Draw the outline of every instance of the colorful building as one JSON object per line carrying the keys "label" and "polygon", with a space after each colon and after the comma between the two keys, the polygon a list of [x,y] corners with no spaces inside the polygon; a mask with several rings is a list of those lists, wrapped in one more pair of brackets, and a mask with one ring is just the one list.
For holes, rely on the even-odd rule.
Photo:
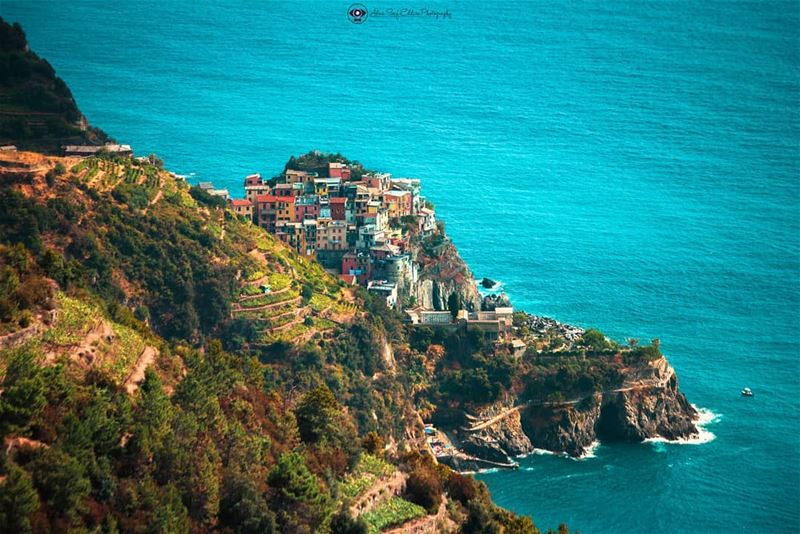
{"label": "colorful building", "polygon": [[244,217],[252,221],[253,213],[253,205],[251,201],[244,199],[233,199],[229,201],[232,209],[237,215]]}

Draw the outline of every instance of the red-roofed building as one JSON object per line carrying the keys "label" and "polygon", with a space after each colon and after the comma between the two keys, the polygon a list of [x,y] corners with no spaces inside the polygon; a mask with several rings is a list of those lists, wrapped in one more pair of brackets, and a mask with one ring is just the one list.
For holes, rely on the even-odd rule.
{"label": "red-roofed building", "polygon": [[357,281],[357,277],[355,275],[343,274],[339,274],[339,279],[343,281],[346,285],[350,285],[351,286],[356,285]]}
{"label": "red-roofed building", "polygon": [[298,197],[295,203],[295,222],[303,222],[304,220],[311,219],[316,220],[320,215],[320,206],[318,197],[310,195]]}
{"label": "red-roofed building", "polygon": [[328,167],[328,177],[333,178],[340,178],[344,181],[349,181],[351,177],[351,170],[346,164],[339,162],[329,162]]}
{"label": "red-roofed building", "polygon": [[276,184],[273,188],[273,194],[276,196],[282,196],[280,197],[291,196],[296,197],[302,194],[303,190],[303,186],[299,182],[294,184]]}
{"label": "red-roofed building", "polygon": [[329,199],[331,218],[334,220],[346,220],[346,210],[347,198],[343,197],[333,197]]}
{"label": "red-roofed building", "polygon": [[261,185],[263,182],[260,174],[257,173],[249,175],[245,178],[245,187],[250,186]]}
{"label": "red-roofed building", "polygon": [[280,199],[273,195],[260,195],[256,197],[256,201],[254,205],[254,219],[257,225],[268,230],[269,232],[274,233],[276,220],[277,204]]}
{"label": "red-roofed building", "polygon": [[243,199],[231,199],[230,204],[232,209],[237,215],[245,217],[252,220],[253,212],[253,204],[249,200]]}
{"label": "red-roofed building", "polygon": [[291,196],[277,196],[278,200],[276,204],[276,224],[282,222],[295,222],[295,206],[296,198]]}
{"label": "red-roofed building", "polygon": [[356,253],[351,251],[346,253],[342,257],[342,265],[341,269],[343,275],[352,275],[356,276],[358,283],[364,285],[370,278],[372,270],[372,263],[368,254],[364,253]]}

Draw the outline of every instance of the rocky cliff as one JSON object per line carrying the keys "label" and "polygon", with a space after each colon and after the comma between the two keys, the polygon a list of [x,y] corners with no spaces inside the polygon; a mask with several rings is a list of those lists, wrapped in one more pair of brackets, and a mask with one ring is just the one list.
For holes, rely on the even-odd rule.
{"label": "rocky cliff", "polygon": [[657,437],[673,440],[689,438],[698,434],[696,423],[698,414],[679,390],[676,376],[666,359],[662,358],[632,371],[622,387],[562,402],[503,404],[493,405],[483,410],[464,428],[453,430],[453,438],[459,448],[472,455],[497,462],[510,462],[513,457],[540,449],[577,457],[585,454],[596,440],[638,442]]}
{"label": "rocky cliff", "polygon": [[471,310],[477,310],[480,306],[480,297],[472,274],[455,247],[449,240],[445,240],[442,244],[435,248],[426,250],[420,246],[412,247],[412,254],[420,266],[417,282],[412,289],[412,294],[416,299],[417,304],[427,309],[442,310],[447,309],[447,300],[451,293],[455,292],[460,296],[464,307]]}

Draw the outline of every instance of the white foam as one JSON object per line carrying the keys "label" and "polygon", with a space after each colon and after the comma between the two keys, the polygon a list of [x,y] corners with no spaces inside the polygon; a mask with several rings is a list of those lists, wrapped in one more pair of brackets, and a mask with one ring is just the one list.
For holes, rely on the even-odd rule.
{"label": "white foam", "polygon": [[698,445],[708,443],[714,440],[716,436],[704,427],[717,422],[721,418],[721,414],[717,414],[706,408],[702,408],[692,405],[698,414],[694,421],[699,432],[686,438],[679,438],[674,440],[670,440],[662,437],[658,437],[646,439],[645,442],[654,443],[686,444],[691,445]]}
{"label": "white foam", "polygon": [[600,441],[594,440],[596,441],[592,442],[584,453],[577,457],[570,457],[571,459],[576,460],[580,460],[587,459],[596,458],[596,451],[600,445]]}
{"label": "white foam", "polygon": [[472,470],[464,471],[459,471],[460,474],[468,475],[483,474],[488,474],[500,472],[500,468],[486,468],[484,469],[479,469],[476,471]]}
{"label": "white foam", "polygon": [[544,449],[534,448],[529,453],[521,454],[514,457],[517,458],[526,458],[532,455],[558,455],[559,453],[552,451]]}
{"label": "white foam", "polygon": [[499,281],[494,280],[494,285],[489,288],[484,287],[482,283],[482,279],[474,279],[475,284],[478,286],[479,292],[492,294],[498,292],[503,287],[503,283]]}

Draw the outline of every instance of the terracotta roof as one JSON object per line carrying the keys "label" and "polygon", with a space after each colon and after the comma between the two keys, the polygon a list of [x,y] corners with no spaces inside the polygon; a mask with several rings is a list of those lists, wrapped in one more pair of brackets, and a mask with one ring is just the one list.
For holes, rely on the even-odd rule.
{"label": "terracotta roof", "polygon": [[258,195],[256,198],[256,202],[259,203],[263,203],[268,202],[272,203],[276,202],[280,200],[279,197],[277,197],[273,195]]}
{"label": "terracotta roof", "polygon": [[345,197],[333,197],[328,200],[332,204],[343,204],[347,202],[347,198]]}
{"label": "terracotta roof", "polygon": [[348,284],[353,285],[355,284],[356,280],[357,279],[355,275],[345,274],[341,274],[340,273],[339,278]]}
{"label": "terracotta roof", "polygon": [[252,206],[252,204],[249,200],[243,199],[232,199],[231,202],[232,205],[238,207],[243,207]]}

